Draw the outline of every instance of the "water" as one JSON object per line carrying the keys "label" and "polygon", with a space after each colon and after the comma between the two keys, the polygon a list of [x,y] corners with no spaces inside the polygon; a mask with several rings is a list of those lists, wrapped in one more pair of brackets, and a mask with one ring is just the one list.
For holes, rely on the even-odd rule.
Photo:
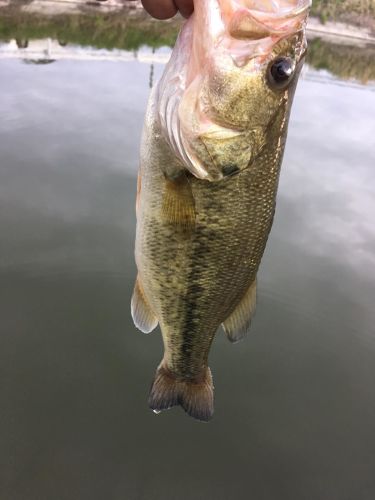
{"label": "water", "polygon": [[1,276],[0,323],[0,496],[2,500],[66,500],[141,499],[372,500],[375,494],[375,324],[374,129],[375,93],[372,86],[338,79],[326,71],[306,70],[297,90],[282,173],[275,221],[259,275],[259,301],[250,337],[233,346],[219,333],[212,349],[210,363],[215,380],[216,412],[212,422],[204,425],[187,417],[180,408],[156,415],[146,408],[149,385],[163,352],[159,331],[146,337],[134,328],[128,309],[136,272],[133,255],[136,181],[139,142],[151,71],[157,79],[164,66],[134,61],[64,60],[36,66],[11,57],[0,59],[0,272]]}

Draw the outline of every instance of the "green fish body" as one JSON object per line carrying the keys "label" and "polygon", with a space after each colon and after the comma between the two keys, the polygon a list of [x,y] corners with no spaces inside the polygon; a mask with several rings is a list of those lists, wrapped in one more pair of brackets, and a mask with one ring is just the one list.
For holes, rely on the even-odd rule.
{"label": "green fish body", "polygon": [[[193,16],[184,27],[174,50],[179,55],[184,47],[184,57],[173,56],[163,78],[150,97],[142,141],[137,203],[136,259],[138,275],[132,300],[132,313],[135,324],[144,332],[152,331],[159,323],[164,341],[164,357],[157,371],[149,399],[149,406],[157,412],[180,404],[189,415],[206,422],[213,415],[213,388],[208,359],[211,344],[221,324],[231,342],[239,341],[248,332],[256,301],[256,277],[273,220],[280,168],[286,139],[288,121],[294,92],[305,51],[304,22],[306,14],[296,13],[289,31],[274,39],[265,57],[250,53],[246,62],[233,63],[233,49],[226,46],[224,56],[218,58],[214,48],[202,71],[198,61],[190,61],[186,55],[186,46],[193,50],[199,33]],[[182,81],[171,90],[171,81],[178,72]],[[208,8],[210,1],[202,1],[202,9]],[[184,72],[175,65],[184,65]]]}

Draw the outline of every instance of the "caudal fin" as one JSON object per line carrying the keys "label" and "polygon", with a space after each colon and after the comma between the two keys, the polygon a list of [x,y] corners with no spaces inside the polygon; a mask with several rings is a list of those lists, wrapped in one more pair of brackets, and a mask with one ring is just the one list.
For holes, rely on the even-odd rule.
{"label": "caudal fin", "polygon": [[206,367],[205,372],[199,380],[181,380],[176,378],[162,363],[157,370],[153,384],[151,388],[148,402],[151,409],[156,412],[168,409],[179,404],[184,409],[186,413],[197,420],[206,421],[211,419],[214,411],[213,398],[213,386],[210,368]]}

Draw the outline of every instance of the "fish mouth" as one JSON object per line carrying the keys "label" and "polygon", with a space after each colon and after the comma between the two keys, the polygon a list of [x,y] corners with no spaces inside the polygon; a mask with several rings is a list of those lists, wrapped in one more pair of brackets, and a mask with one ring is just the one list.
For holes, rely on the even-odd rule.
{"label": "fish mouth", "polygon": [[254,13],[259,16],[270,19],[287,19],[304,13],[312,6],[312,0],[218,0],[219,5],[221,5],[223,12],[230,14],[234,11],[242,10]]}
{"label": "fish mouth", "polygon": [[236,66],[243,67],[252,59],[256,57],[264,57],[271,52],[273,47],[279,40],[304,29],[308,12],[311,6],[312,0],[218,0],[223,4],[230,4],[224,11],[225,32],[229,35],[223,44],[223,48],[231,57]]}
{"label": "fish mouth", "polygon": [[296,25],[304,20],[312,4],[312,0],[218,0],[224,14],[224,21],[231,36],[235,38],[248,38],[253,40],[274,35],[287,33],[295,29]]}

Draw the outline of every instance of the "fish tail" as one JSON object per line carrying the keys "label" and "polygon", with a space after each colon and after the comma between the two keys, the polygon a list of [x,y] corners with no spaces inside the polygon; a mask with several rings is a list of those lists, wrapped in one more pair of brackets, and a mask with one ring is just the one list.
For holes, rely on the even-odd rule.
{"label": "fish tail", "polygon": [[151,409],[156,412],[168,409],[174,406],[180,405],[188,415],[198,420],[204,421],[208,421],[212,418],[214,410],[213,399],[213,384],[210,368],[206,367],[199,378],[195,379],[179,379],[174,376],[166,366],[164,362],[158,367],[150,393],[148,402]]}

